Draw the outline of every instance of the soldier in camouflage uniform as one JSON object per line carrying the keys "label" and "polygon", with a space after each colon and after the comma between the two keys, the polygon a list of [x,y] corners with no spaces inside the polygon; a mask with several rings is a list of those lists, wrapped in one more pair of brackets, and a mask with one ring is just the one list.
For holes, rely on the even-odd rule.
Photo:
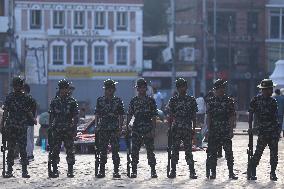
{"label": "soldier in camouflage uniform", "polygon": [[[235,108],[233,99],[226,95],[226,87],[227,81],[218,78],[214,84],[215,95],[209,99],[207,109],[208,118],[209,134],[207,155],[206,166],[206,177],[212,179],[216,178],[217,154],[218,149],[223,146],[225,152],[225,156],[227,161],[227,165],[229,170],[229,178],[235,180],[239,178],[235,176],[233,171],[234,159],[233,155],[232,146],[233,128],[234,120]],[[211,176],[210,173],[210,169],[211,171]]]}
{"label": "soldier in camouflage uniform", "polygon": [[105,177],[105,165],[107,162],[107,152],[108,144],[111,143],[112,154],[112,158],[114,166],[114,170],[113,177],[116,178],[120,178],[119,169],[120,162],[119,151],[119,142],[120,134],[122,127],[124,111],[124,106],[122,100],[118,97],[114,96],[116,89],[116,82],[110,79],[104,81],[104,86],[105,92],[104,96],[98,98],[97,100],[95,113],[98,125],[97,124],[96,132],[98,136],[95,138],[99,139],[99,150],[101,154],[101,159],[100,172],[96,177],[101,178]]}
{"label": "soldier in camouflage uniform", "polygon": [[132,98],[129,106],[127,120],[127,124],[129,124],[133,115],[135,119],[132,128],[132,171],[131,178],[137,178],[137,165],[139,162],[139,153],[143,140],[146,147],[147,153],[148,163],[151,168],[151,178],[157,178],[156,169],[155,170],[156,160],[154,152],[154,135],[156,123],[157,109],[156,103],[154,99],[146,95],[147,89],[147,82],[143,78],[137,79],[136,87],[138,95]]}
{"label": "soldier in camouflage uniform", "polygon": [[256,168],[261,158],[263,151],[268,144],[270,151],[270,164],[271,166],[270,179],[276,182],[277,178],[276,173],[275,173],[278,162],[278,153],[279,131],[279,125],[277,118],[277,114],[278,110],[277,107],[277,103],[275,99],[271,97],[273,90],[274,85],[271,79],[265,79],[257,86],[262,91],[260,95],[256,96],[251,100],[249,110],[249,123],[251,127],[253,121],[257,121],[258,138],[257,143],[256,149],[252,160],[253,164],[252,172],[253,176],[252,180],[256,180]]}
{"label": "soldier in camouflage uniform", "polygon": [[67,155],[66,159],[68,164],[68,170],[67,177],[74,177],[73,170],[73,166],[75,163],[75,158],[74,139],[77,133],[77,127],[79,111],[77,102],[74,98],[70,96],[70,84],[67,80],[63,79],[58,82],[59,92],[58,96],[57,96],[51,101],[50,108],[50,129],[52,129],[53,141],[52,156],[53,176],[54,178],[59,176],[57,164],[58,164],[60,160],[59,155],[62,142],[63,140]]}
{"label": "soldier in camouflage uniform", "polygon": [[178,164],[179,156],[179,151],[182,140],[185,148],[185,156],[190,172],[190,178],[197,179],[194,167],[194,162],[192,152],[192,136],[195,133],[196,121],[197,104],[195,98],[187,94],[187,90],[188,88],[186,79],[180,78],[176,80],[176,86],[178,94],[171,98],[169,102],[169,122],[172,126],[172,130],[169,132],[172,132],[173,150],[172,158],[171,160],[172,168],[169,178],[176,178],[176,164]]}
{"label": "soldier in camouflage uniform", "polygon": [[14,165],[14,151],[17,142],[19,145],[20,153],[21,157],[22,171],[22,177],[29,178],[30,176],[28,175],[27,166],[29,163],[27,157],[26,147],[27,143],[27,123],[28,119],[32,119],[33,123],[36,124],[36,121],[32,113],[32,109],[31,105],[32,99],[22,91],[24,82],[20,77],[13,78],[13,87],[14,91],[7,96],[5,101],[3,110],[4,110],[2,119],[1,124],[2,131],[5,135],[7,137],[8,149],[7,159],[8,169],[6,173],[6,177],[9,178],[13,176],[13,170],[12,166]]}

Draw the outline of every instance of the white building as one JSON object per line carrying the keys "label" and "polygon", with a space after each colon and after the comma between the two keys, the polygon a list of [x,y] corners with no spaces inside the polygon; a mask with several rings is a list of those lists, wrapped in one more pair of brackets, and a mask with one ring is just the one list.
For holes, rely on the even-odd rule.
{"label": "white building", "polygon": [[74,95],[79,101],[87,101],[92,106],[94,105],[98,96],[102,94],[103,79],[111,78],[119,81],[117,95],[124,97],[125,104],[128,105],[129,99],[134,93],[133,86],[138,74],[142,71],[143,19],[143,0],[137,0],[44,0],[40,1],[32,0],[15,0],[15,9],[17,44],[17,52],[21,62],[25,64],[27,82],[32,83],[32,91],[38,100],[42,109],[46,109],[48,104],[47,99],[51,99],[55,94],[58,79],[69,78],[74,84],[76,88]]}

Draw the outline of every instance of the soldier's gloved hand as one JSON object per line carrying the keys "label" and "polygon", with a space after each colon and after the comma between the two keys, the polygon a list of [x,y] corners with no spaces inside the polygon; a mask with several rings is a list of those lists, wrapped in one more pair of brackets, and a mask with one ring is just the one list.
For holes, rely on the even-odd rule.
{"label": "soldier's gloved hand", "polygon": [[229,135],[229,136],[231,140],[234,136],[234,134],[232,130]]}

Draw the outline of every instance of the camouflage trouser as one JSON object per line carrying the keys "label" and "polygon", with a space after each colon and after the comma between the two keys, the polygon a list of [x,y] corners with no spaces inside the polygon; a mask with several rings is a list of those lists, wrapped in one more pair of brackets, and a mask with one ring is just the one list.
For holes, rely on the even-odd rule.
{"label": "camouflage trouser", "polygon": [[181,142],[182,140],[183,142],[183,143],[185,151],[185,158],[187,163],[190,167],[194,167],[194,163],[192,151],[192,136],[191,129],[177,128],[173,128],[172,133],[173,139],[172,137],[173,145],[172,164],[177,164],[179,159],[179,153]]}
{"label": "camouflage trouser", "polygon": [[218,131],[216,132],[212,131],[214,132],[209,132],[208,144],[207,155],[207,159],[206,161],[208,165],[210,165],[211,168],[215,168],[217,165],[217,153],[219,149],[223,147],[225,152],[225,157],[227,161],[227,165],[229,169],[233,169],[234,161],[233,153],[232,148],[232,141],[230,137],[226,135],[220,134],[219,135]]}
{"label": "camouflage trouser", "polygon": [[134,130],[132,133],[132,163],[133,165],[137,165],[139,162],[139,152],[141,147],[144,141],[145,147],[146,145],[148,164],[151,166],[155,166],[156,164],[156,160],[154,152],[154,139],[151,135],[151,132],[143,133],[139,132]]}
{"label": "camouflage trouser", "polygon": [[266,146],[268,145],[270,150],[270,163],[271,167],[275,170],[277,166],[278,162],[278,144],[279,140],[277,137],[273,137],[269,136],[259,135],[258,137],[257,144],[255,152],[253,156],[253,160],[256,166],[258,165],[261,158],[263,152]]}
{"label": "camouflage trouser", "polygon": [[20,153],[21,159],[21,164],[24,165],[28,165],[29,163],[27,157],[26,147],[27,145],[27,127],[23,127],[7,127],[5,130],[7,138],[7,145],[8,149],[7,158],[7,164],[10,165],[14,165],[14,151],[17,143],[19,146]]}
{"label": "camouflage trouser", "polygon": [[106,164],[107,162],[107,152],[109,142],[111,144],[112,156],[113,163],[114,165],[118,165],[120,164],[119,149],[119,135],[118,135],[116,130],[101,130],[97,133],[99,133],[99,150],[101,154],[101,162],[102,164]]}
{"label": "camouflage trouser", "polygon": [[53,128],[52,130],[53,142],[52,155],[52,160],[57,164],[59,163],[60,159],[60,157],[59,156],[62,143],[63,142],[64,142],[64,146],[66,150],[66,155],[67,155],[66,159],[68,164],[75,164],[75,150],[73,134],[74,131],[70,130],[72,129],[61,129]]}

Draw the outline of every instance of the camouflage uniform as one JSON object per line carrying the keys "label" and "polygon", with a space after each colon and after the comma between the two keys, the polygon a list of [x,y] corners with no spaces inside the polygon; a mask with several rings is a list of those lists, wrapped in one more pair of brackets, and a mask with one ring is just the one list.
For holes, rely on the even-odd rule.
{"label": "camouflage uniform", "polygon": [[270,150],[270,158],[271,172],[275,172],[278,162],[278,151],[279,133],[279,129],[277,117],[277,103],[275,99],[271,97],[265,97],[262,95],[258,95],[251,100],[250,105],[249,111],[250,113],[254,113],[256,121],[257,121],[258,137],[256,149],[253,157],[253,161],[255,165],[255,167],[258,165],[265,147],[268,145]]}
{"label": "camouflage uniform", "polygon": [[[77,123],[79,112],[78,104],[76,100],[68,94],[65,98],[60,96],[57,96],[51,101],[49,114],[52,118],[50,123],[51,125],[53,139],[52,158],[53,166],[57,173],[57,164],[59,163],[60,159],[59,155],[61,146],[63,140],[67,155],[66,159],[69,167],[72,167],[72,170],[72,171],[68,169],[68,172],[72,172],[73,176],[73,165],[75,164],[75,155],[74,138],[77,133]],[[61,81],[68,81],[64,80],[59,81],[59,86]],[[64,87],[69,87],[69,82],[67,86]]]}
{"label": "camouflage uniform", "polygon": [[172,133],[173,139],[172,137],[173,145],[172,164],[177,164],[179,159],[179,152],[181,141],[183,141],[183,144],[185,148],[185,154],[187,163],[192,171],[194,172],[194,162],[192,152],[192,123],[193,119],[196,119],[196,113],[198,110],[196,101],[194,97],[187,95],[183,97],[183,96],[178,95],[173,97],[172,97],[169,102],[169,109],[170,113],[173,117]]}
{"label": "camouflage uniform", "polygon": [[[208,167],[212,170],[213,175],[212,179],[216,178],[217,155],[218,149],[223,146],[225,152],[225,156],[227,161],[227,165],[229,170],[229,178],[237,179],[234,174],[233,171],[234,160],[232,148],[232,137],[233,135],[232,130],[232,126],[229,121],[231,117],[235,115],[235,109],[234,100],[226,95],[220,97],[216,96],[211,97],[208,101],[207,108],[207,114],[211,115],[209,116],[210,121],[209,132],[208,143],[207,158],[206,162]],[[215,83],[215,90],[225,85],[226,81],[218,79]]]}
{"label": "camouflage uniform", "polygon": [[95,113],[100,118],[99,120],[98,127],[96,128],[99,132],[99,145],[100,149],[99,150],[101,154],[101,163],[106,165],[107,161],[107,151],[108,145],[110,142],[112,149],[112,157],[114,166],[118,167],[120,163],[119,150],[119,116],[123,116],[124,112],[124,107],[123,103],[121,99],[117,97],[114,97],[110,100],[104,96],[97,98],[97,101]]}

